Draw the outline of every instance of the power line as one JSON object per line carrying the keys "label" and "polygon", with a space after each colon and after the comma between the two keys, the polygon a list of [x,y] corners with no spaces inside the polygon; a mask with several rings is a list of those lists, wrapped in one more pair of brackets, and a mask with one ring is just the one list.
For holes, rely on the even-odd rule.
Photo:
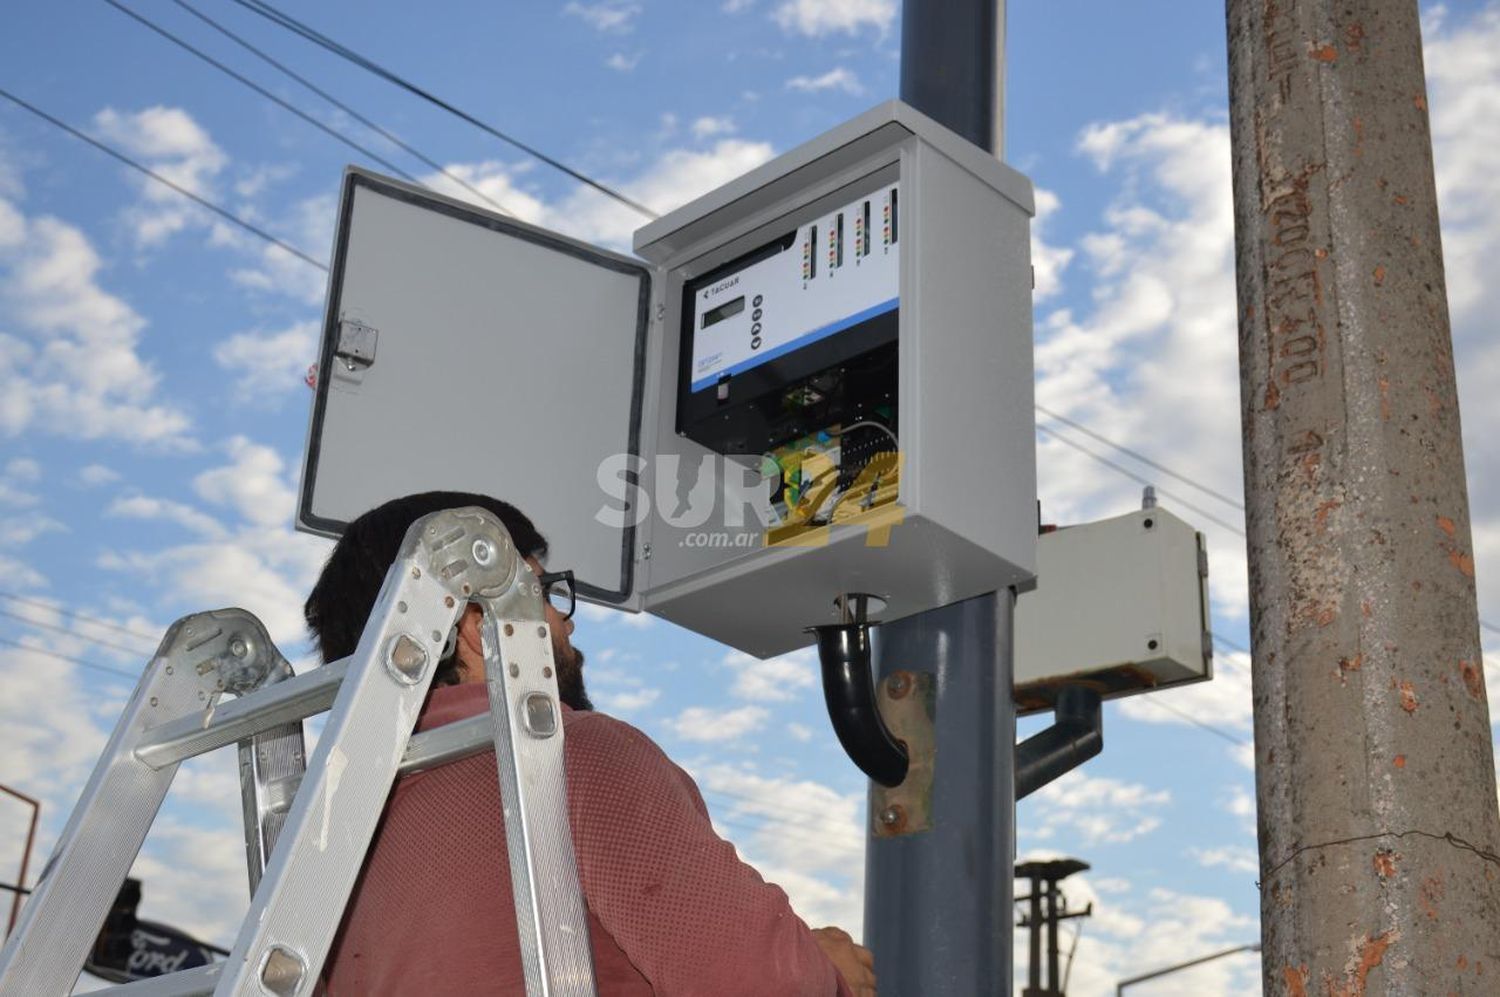
{"label": "power line", "polygon": [[[1036,430],[1080,452],[1106,466],[1144,485],[1155,486],[1155,482],[1143,477],[1067,438],[1051,428],[1038,424]],[[1209,521],[1227,529],[1243,538],[1245,534],[1242,529],[1223,520],[1179,496],[1158,487],[1157,491],[1161,496],[1168,497],[1183,507],[1197,513]]]}
{"label": "power line", "polygon": [[1150,695],[1144,697],[1144,701],[1174,714],[1191,724],[1239,746],[1249,746],[1250,742],[1219,727],[1198,718],[1189,713],[1161,700],[1158,696]]}
{"label": "power line", "polygon": [[659,215],[642,204],[462,110],[382,66],[324,35],[261,0],[232,0],[237,4],[362,68],[398,86],[594,189],[649,218],[656,219]]}
{"label": "power line", "polygon": [[110,649],[130,654],[149,658],[153,652],[128,647],[61,627],[53,624],[40,621],[0,608],[0,616],[18,621],[35,628],[44,629]]}
{"label": "power line", "polygon": [[57,659],[88,669],[104,672],[136,681],[140,678],[139,674],[103,665],[97,664],[49,650],[28,645],[6,637],[0,636],[0,645],[5,645]]}
{"label": "power line", "polygon": [[300,250],[249,222],[161,175],[124,154],[76,129],[18,96],[0,87],[0,96],[117,160],[181,194],[227,221],[325,272],[328,270],[327,266]]}
{"label": "power line", "polygon": [[51,611],[79,621],[151,642],[158,642],[161,636],[148,634],[41,600],[20,595],[9,590],[0,590],[0,597]]}
{"label": "power line", "polygon": [[[1085,425],[1055,412],[1039,404],[1035,404],[1034,408],[1049,418],[1056,420],[1123,454],[1243,511],[1243,504],[1137,451],[1116,442]],[[1053,438],[1074,448],[1137,482],[1154,486],[1154,483],[1070,441],[1052,429],[1038,425],[1038,429]],[[1246,536],[1242,530],[1213,516],[1175,496],[1158,488],[1160,495],[1167,496],[1241,536]],[[1481,618],[1477,619],[1481,628],[1500,636],[1500,626]],[[1224,641],[1231,649],[1250,654],[1247,648]]]}
{"label": "power line", "polygon": [[390,161],[315,118],[187,42],[115,0],[103,0],[107,4],[200,59],[338,141],[364,155],[413,183],[420,183],[417,178]]}
{"label": "power line", "polygon": [[231,30],[211,18],[183,0],[172,0],[175,4],[322,98],[349,116],[491,205],[498,211],[508,215],[514,215],[505,206],[442,165],[307,79]]}
{"label": "power line", "polygon": [[1251,653],[1250,649],[1215,633],[1211,635],[1214,641],[1229,650],[1249,655]]}
{"label": "power line", "polygon": [[1126,455],[1233,507],[1243,513],[1244,507],[1241,502],[1201,483],[1190,477],[1178,472],[1139,452],[1118,443],[1100,434],[1089,427],[1051,410],[1040,404],[1036,404],[1034,408],[1049,418],[1062,423],[1121,453]]}

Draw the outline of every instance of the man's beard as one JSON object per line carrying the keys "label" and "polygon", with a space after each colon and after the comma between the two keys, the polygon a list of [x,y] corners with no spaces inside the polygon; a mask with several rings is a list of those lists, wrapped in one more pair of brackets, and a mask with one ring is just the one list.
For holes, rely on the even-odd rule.
{"label": "man's beard", "polygon": [[582,651],[562,644],[554,636],[553,651],[560,698],[570,708],[580,711],[593,711],[593,706],[586,692],[582,672],[585,657]]}

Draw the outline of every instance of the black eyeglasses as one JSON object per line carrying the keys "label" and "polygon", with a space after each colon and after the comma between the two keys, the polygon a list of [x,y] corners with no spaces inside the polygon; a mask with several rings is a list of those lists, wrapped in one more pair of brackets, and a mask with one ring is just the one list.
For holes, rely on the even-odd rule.
{"label": "black eyeglasses", "polygon": [[566,571],[542,573],[538,578],[538,582],[542,586],[544,598],[565,620],[570,619],[576,609],[576,596],[574,582],[574,573],[571,569]]}

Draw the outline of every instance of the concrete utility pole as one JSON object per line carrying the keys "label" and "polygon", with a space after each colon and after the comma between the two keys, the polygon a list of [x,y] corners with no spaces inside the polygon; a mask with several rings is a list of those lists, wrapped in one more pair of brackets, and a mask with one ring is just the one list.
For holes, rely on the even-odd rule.
{"label": "concrete utility pole", "polygon": [[1267,994],[1494,994],[1500,962],[1500,822],[1477,622],[1472,547],[1433,176],[1417,0],[1227,0],[1253,654],[1265,986]]}
{"label": "concrete utility pole", "polygon": [[[878,680],[902,668],[934,675],[936,762],[930,806],[931,828],[918,834],[871,838],[867,843],[864,942],[875,954],[881,993],[897,997],[973,997],[1012,991],[1011,913],[1015,796],[1013,765],[1015,735],[1012,668],[1014,592],[1007,589],[882,625],[873,657]],[[1004,0],[904,0],[900,98],[981,147],[999,154]]]}

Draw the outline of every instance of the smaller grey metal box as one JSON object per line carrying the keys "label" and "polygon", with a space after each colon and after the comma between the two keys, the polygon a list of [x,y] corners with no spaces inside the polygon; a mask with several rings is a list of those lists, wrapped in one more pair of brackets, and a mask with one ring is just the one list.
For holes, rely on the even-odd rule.
{"label": "smaller grey metal box", "polygon": [[1038,585],[1017,597],[1014,694],[1022,713],[1049,708],[1060,685],[1082,682],[1096,687],[1109,698],[1212,678],[1212,660],[1206,555],[1202,533],[1159,507],[1046,533],[1038,541]]}

